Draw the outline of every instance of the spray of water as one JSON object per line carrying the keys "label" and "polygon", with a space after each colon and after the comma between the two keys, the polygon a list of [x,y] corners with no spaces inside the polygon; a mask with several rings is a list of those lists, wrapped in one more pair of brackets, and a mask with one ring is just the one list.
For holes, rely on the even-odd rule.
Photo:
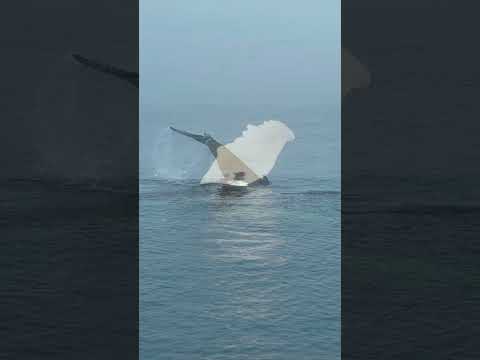
{"label": "spray of water", "polygon": [[206,170],[209,164],[213,159],[211,155],[205,147],[200,144],[192,142],[190,139],[183,138],[177,135],[173,134],[169,128],[164,128],[159,132],[154,141],[152,155],[150,159],[146,159],[151,165],[150,167],[154,177],[161,179],[177,181],[180,180],[189,180],[198,179]]}

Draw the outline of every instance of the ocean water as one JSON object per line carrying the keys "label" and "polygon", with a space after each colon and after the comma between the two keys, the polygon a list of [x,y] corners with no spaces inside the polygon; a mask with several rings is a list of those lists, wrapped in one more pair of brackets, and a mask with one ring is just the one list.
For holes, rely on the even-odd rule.
{"label": "ocean water", "polygon": [[[287,110],[275,117],[285,122],[296,133],[296,140],[286,146],[270,176],[271,186],[227,193],[215,185],[199,186],[199,179],[212,160],[200,145],[170,134],[165,130],[166,122],[149,122],[150,116],[144,116],[141,131],[140,232],[140,359],[340,359],[340,294],[341,244],[340,239],[339,122],[336,111],[324,112],[317,108]],[[215,132],[213,136],[222,141],[228,141],[239,135],[247,123],[257,124],[269,118],[261,110],[241,112],[214,108],[195,112],[200,122],[188,125],[189,112],[184,110],[163,112],[157,115],[186,130]],[[229,112],[230,125],[223,123]]]}
{"label": "ocean water", "polygon": [[0,242],[2,317],[0,359],[32,359],[133,358],[137,355],[138,335],[136,326],[138,322],[138,272],[137,268],[138,200],[135,184],[113,186],[113,184],[45,179],[14,179],[0,181]]}

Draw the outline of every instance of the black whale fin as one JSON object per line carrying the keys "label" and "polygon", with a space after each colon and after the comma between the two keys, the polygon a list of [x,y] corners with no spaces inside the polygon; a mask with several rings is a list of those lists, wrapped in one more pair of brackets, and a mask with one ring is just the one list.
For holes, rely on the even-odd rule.
{"label": "black whale fin", "polygon": [[138,73],[128,71],[115,67],[111,65],[101,63],[84,57],[78,54],[72,54],[72,57],[79,63],[85,66],[104,73],[109,74],[128,82],[137,88],[139,87],[139,77]]}
{"label": "black whale fin", "polygon": [[178,133],[191,138],[201,143],[206,145],[214,156],[216,159],[217,155],[217,151],[219,147],[223,146],[224,145],[220,143],[214,139],[209,135],[205,134],[206,135],[194,134],[180,130],[170,126],[171,130]]}
{"label": "black whale fin", "polygon": [[170,129],[175,132],[179,133],[183,135],[191,138],[201,143],[206,144],[207,140],[207,136],[204,135],[194,134],[184,131],[180,130],[170,126]]}

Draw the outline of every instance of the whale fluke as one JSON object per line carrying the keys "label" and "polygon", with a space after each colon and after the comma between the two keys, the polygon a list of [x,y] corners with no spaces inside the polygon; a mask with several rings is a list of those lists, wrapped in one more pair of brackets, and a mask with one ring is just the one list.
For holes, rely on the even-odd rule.
{"label": "whale fluke", "polygon": [[119,68],[114,66],[102,63],[96,61],[82,56],[78,54],[72,54],[72,57],[79,63],[85,66],[98,71],[115,76],[116,77],[128,82],[137,88],[139,87],[139,77],[138,73],[125,70]]}

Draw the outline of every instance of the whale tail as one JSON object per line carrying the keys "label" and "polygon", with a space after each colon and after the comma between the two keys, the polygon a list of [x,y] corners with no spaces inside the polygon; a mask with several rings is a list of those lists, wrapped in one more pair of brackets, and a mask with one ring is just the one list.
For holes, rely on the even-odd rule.
{"label": "whale tail", "polygon": [[72,54],[73,59],[79,63],[87,67],[116,77],[120,79],[128,82],[132,85],[138,88],[139,86],[139,77],[138,73],[127,71],[114,66],[102,63],[96,61],[82,56],[78,54]]}

